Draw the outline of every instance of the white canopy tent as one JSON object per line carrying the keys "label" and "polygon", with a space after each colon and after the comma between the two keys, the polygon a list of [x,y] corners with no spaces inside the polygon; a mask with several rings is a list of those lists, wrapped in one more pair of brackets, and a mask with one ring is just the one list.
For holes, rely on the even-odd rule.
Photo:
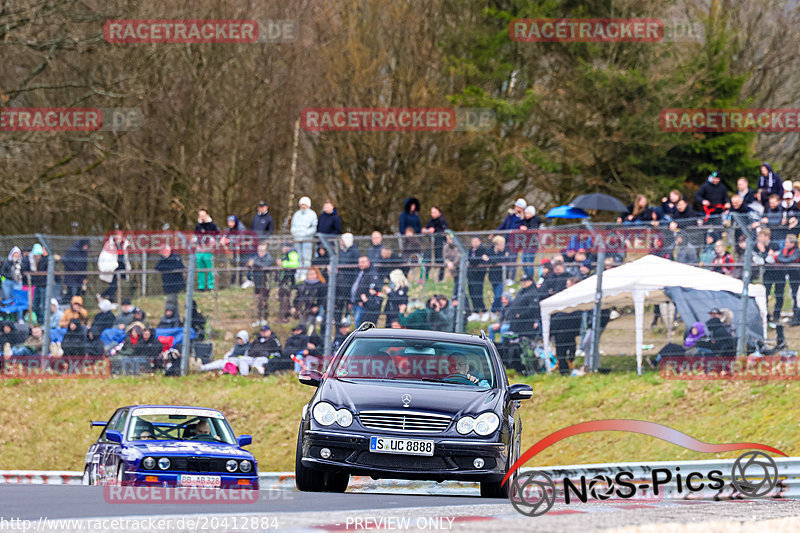
{"label": "white canopy tent", "polygon": [[[664,303],[670,300],[662,290],[666,287],[683,287],[701,290],[724,291],[740,294],[743,290],[743,282],[733,277],[651,255],[642,258],[604,272],[602,282],[602,301],[604,306],[629,304],[632,299],[634,306],[637,368],[640,375],[642,371],[642,351],[644,324],[644,303]],[[545,349],[549,351],[550,321],[553,312],[593,309],[598,277],[594,275],[558,293],[540,301],[542,325]],[[767,300],[764,285],[749,284],[749,296],[754,298],[761,315],[765,339],[767,335]]]}

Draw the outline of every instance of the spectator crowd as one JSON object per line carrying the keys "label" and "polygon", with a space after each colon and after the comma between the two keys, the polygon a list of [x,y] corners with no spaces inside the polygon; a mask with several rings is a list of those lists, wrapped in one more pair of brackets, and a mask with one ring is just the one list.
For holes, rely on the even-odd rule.
{"label": "spectator crowd", "polygon": [[[253,253],[231,253],[231,282],[254,292],[256,334],[238,331],[233,345],[218,361],[192,361],[195,369],[247,374],[253,369],[262,374],[302,366],[305,357],[321,357],[325,335],[333,336],[336,347],[351,329],[368,321],[388,327],[454,331],[459,314],[467,321],[488,323],[489,334],[508,352],[516,338],[536,338],[540,328],[539,302],[594,274],[597,259],[590,240],[571,239],[566,249],[543,258],[535,248],[512,249],[507,238],[512,232],[536,230],[543,226],[535,207],[520,197],[495,229],[456,243],[442,208],[431,205],[425,217],[418,197],[405,198],[397,220],[396,245],[387,243],[385,234],[374,230],[366,247],[359,247],[331,200],[324,201],[319,215],[312,207],[312,199],[303,195],[289,223],[289,236],[271,251],[268,243],[277,230],[266,201],[259,202],[248,226],[235,214],[228,215],[223,229],[216,224],[207,209],[199,209],[193,233],[226,242],[232,235],[250,230],[260,239]],[[4,318],[1,342],[5,359],[40,354],[102,356],[121,358],[138,357],[152,368],[165,368],[174,362],[177,330],[184,328],[178,307],[178,295],[186,288],[186,266],[180,255],[165,245],[153,269],[160,274],[165,314],[154,324],[122,294],[122,284],[131,276],[130,245],[121,232],[113,232],[97,255],[97,270],[104,289],[94,296],[98,311],[91,317],[85,305],[89,264],[89,240],[79,238],[57,259],[61,264],[54,298],[46,302],[48,252],[39,242],[27,250],[13,245],[1,266]],[[649,252],[675,261],[702,266],[723,274],[740,277],[748,232],[755,237],[754,268],[774,301],[772,322],[779,323],[787,286],[792,299],[791,326],[800,325],[798,222],[800,218],[800,182],[785,181],[765,162],[753,187],[746,177],[737,178],[736,190],[729,190],[716,171],[689,197],[674,189],[654,204],[645,194],[637,194],[616,221],[622,227],[661,228]],[[579,349],[575,339],[580,328],[581,313],[557,313],[552,319],[558,370],[565,374]],[[435,280],[453,279],[452,294],[434,294],[421,302],[409,296],[415,282],[432,274]],[[213,253],[196,253],[196,291],[216,289]],[[331,251],[337,254],[337,268],[330,301],[336,331],[326,331],[326,310],[331,279]],[[718,326],[701,324],[690,327],[686,337],[699,347]],[[195,305],[190,320],[193,332],[202,340],[206,320]],[[294,323],[291,335],[282,344],[268,322]],[[31,297],[25,313],[13,310],[21,290]],[[625,250],[606,257],[606,269],[625,261]],[[732,221],[733,214],[745,215],[748,222],[744,229]],[[51,346],[43,347],[43,330],[51,328]],[[466,288],[463,302],[457,298],[460,281]],[[44,324],[45,304],[50,306],[50,324]],[[467,265],[465,279],[459,280],[462,261]],[[327,244],[318,244],[317,234],[326,235]]]}

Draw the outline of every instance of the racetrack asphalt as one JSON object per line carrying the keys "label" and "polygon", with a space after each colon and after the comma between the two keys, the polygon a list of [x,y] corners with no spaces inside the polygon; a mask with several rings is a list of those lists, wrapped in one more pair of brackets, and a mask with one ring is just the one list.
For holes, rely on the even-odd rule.
{"label": "racetrack asphalt", "polygon": [[[0,485],[0,520],[20,519],[32,521],[30,530],[65,531],[96,531],[129,530],[161,532],[170,531],[287,531],[291,532],[352,531],[404,529],[419,530],[472,531],[505,533],[516,531],[572,531],[582,533],[591,531],[614,530],[619,533],[691,531],[783,531],[800,531],[800,500],[690,501],[632,502],[608,502],[567,506],[558,502],[546,515],[533,518],[519,515],[506,500],[489,500],[472,496],[368,493],[324,494],[299,493],[292,490],[262,490],[258,501],[254,503],[193,504],[156,502],[135,504],[108,503],[102,487],[30,485]],[[142,519],[136,527],[115,525],[110,523],[87,525],[92,519],[101,518]],[[79,525],[64,526],[46,522],[44,529],[35,525],[43,517],[48,520],[68,518],[86,519]],[[166,518],[162,523],[148,525],[143,521],[155,517]]]}

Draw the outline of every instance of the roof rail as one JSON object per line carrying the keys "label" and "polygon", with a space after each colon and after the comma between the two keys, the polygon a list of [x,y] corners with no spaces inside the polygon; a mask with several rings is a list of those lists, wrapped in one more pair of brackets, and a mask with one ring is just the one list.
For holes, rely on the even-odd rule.
{"label": "roof rail", "polygon": [[376,328],[376,325],[373,323],[368,321],[364,321],[356,330],[357,331],[367,331],[365,330]]}

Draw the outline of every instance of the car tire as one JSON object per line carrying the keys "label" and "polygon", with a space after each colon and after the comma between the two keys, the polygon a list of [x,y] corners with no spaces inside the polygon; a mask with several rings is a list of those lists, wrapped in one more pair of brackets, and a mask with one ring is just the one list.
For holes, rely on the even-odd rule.
{"label": "car tire", "polygon": [[[514,481],[517,475],[516,471],[503,486],[500,481],[496,482],[480,482],[480,491],[481,497],[488,498],[508,498],[509,488]],[[507,463],[506,474],[513,463],[514,464],[519,458],[519,444],[516,442],[514,451],[512,451],[511,458]]]}
{"label": "car tire", "polygon": [[296,487],[298,491],[311,492],[322,492],[326,491],[325,478],[325,473],[321,471],[316,471],[303,466],[302,461],[302,424],[298,434],[296,455],[295,474]]}
{"label": "car tire", "polygon": [[350,474],[342,473],[327,472],[325,475],[325,488],[326,492],[341,493],[345,492],[349,483]]}
{"label": "car tire", "polygon": [[92,485],[92,483],[90,471],[90,467],[86,466],[83,473],[82,480],[82,485],[87,486]]}

